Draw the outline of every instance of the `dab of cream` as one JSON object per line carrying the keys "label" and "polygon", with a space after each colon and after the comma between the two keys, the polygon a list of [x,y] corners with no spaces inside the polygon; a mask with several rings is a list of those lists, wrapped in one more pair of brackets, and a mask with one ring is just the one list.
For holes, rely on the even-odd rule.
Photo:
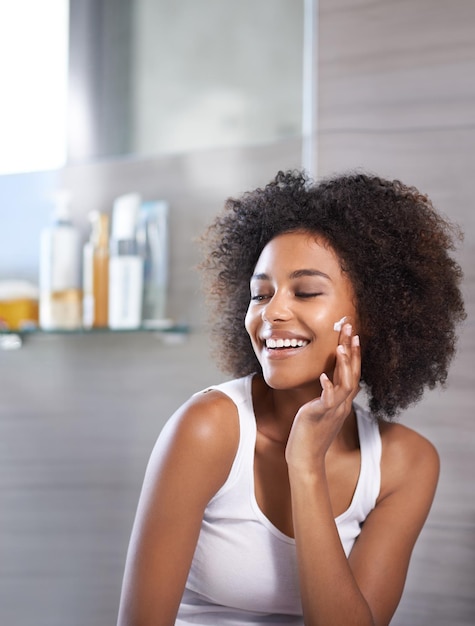
{"label": "dab of cream", "polygon": [[334,329],[334,331],[339,332],[342,330],[343,325],[347,319],[347,316],[343,316],[339,321],[335,322],[333,327]]}

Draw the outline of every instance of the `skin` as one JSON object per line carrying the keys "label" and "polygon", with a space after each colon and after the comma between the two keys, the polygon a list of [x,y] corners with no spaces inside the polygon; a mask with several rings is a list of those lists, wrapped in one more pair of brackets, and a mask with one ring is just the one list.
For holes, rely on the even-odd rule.
{"label": "skin", "polygon": [[[352,404],[359,390],[360,362],[357,309],[351,283],[342,271],[336,254],[322,239],[304,231],[279,235],[267,244],[258,260],[250,286],[251,298],[245,324],[264,375],[253,377],[253,401],[257,424],[257,435],[254,467],[256,498],[260,508],[273,524],[296,541],[305,625],[388,625],[401,596],[412,549],[430,509],[438,479],[439,461],[434,447],[421,436],[400,424],[380,424],[382,443],[381,488],[375,509],[370,513],[348,559],[343,552],[334,519],[348,508],[358,479],[360,459],[356,422]],[[181,408],[173,426],[159,438],[147,470],[128,553],[119,614],[118,626],[170,626],[174,623],[198,537],[201,521],[207,502],[225,482],[237,450],[239,433],[237,410],[231,400],[219,392],[213,391],[195,397]],[[266,347],[266,339],[297,339],[305,345],[279,350]],[[333,331],[333,324],[344,316],[349,319],[340,333]]]}

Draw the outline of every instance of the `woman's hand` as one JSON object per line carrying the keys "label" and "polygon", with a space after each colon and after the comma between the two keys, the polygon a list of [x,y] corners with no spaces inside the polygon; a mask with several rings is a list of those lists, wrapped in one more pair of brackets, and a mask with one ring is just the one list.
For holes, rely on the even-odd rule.
{"label": "woman's hand", "polygon": [[340,335],[340,342],[336,351],[336,362],[332,382],[324,372],[320,377],[322,392],[320,396],[302,406],[296,415],[286,447],[286,460],[289,466],[310,472],[323,467],[326,453],[340,430],[346,418],[350,415],[352,408],[352,403],[359,391],[361,364],[359,337],[353,334],[353,330],[351,324],[345,324]]}
{"label": "woman's hand", "polygon": [[389,625],[402,593],[412,549],[429,511],[436,487],[439,467],[437,452],[427,440],[401,424],[380,424],[382,453],[381,460],[381,489],[374,508],[368,516],[348,558],[343,549],[333,510],[325,464],[332,461],[327,453],[352,410],[352,403],[359,390],[360,370],[360,351],[358,338],[346,324],[338,345],[333,381],[321,374],[322,393],[320,397],[302,406],[294,421],[286,449],[292,500],[292,515],[298,562],[300,587],[305,624]]}

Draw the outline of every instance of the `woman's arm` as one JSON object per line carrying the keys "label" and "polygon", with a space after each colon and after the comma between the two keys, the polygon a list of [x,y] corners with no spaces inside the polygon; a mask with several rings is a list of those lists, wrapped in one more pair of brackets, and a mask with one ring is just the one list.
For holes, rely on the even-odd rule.
{"label": "woman's arm", "polygon": [[399,603],[403,590],[413,548],[428,515],[434,497],[439,475],[439,456],[433,445],[419,434],[401,425],[395,424],[381,424],[383,449],[382,454],[381,493],[375,508],[368,517],[349,557],[349,563],[356,580],[373,613],[377,625],[389,623]]}
{"label": "woman's arm", "polygon": [[381,626],[389,623],[401,597],[412,550],[431,506],[438,477],[438,456],[431,444],[414,433],[402,435],[398,432],[398,438],[411,445],[411,450],[401,450],[402,457],[395,463],[385,462],[386,467],[401,467],[401,472],[395,481],[391,478],[392,491],[380,500],[366,521],[347,561],[345,556],[333,517],[324,471],[306,476],[291,477],[294,526],[299,563],[302,598],[306,626],[321,624],[327,626],[343,624],[363,626],[367,624]]}
{"label": "woman's arm", "polygon": [[170,626],[174,624],[200,530],[204,510],[209,500],[224,483],[230,470],[238,444],[239,430],[236,406],[228,398],[219,392],[212,391],[195,397],[179,411],[165,427],[157,442],[148,465],[127,555],[117,626]]}
{"label": "woman's arm", "polygon": [[349,412],[359,381],[359,347],[356,340],[343,337],[344,350],[339,349],[334,384],[322,377],[323,392],[320,398],[304,406],[296,417],[286,451],[292,495],[292,512],[297,551],[302,601],[306,626],[388,625],[401,596],[412,549],[429,511],[438,477],[438,456],[431,444],[415,433],[399,425],[389,425],[383,434],[382,489],[377,505],[368,518],[348,560],[340,541],[331,505],[325,468],[326,453]]}

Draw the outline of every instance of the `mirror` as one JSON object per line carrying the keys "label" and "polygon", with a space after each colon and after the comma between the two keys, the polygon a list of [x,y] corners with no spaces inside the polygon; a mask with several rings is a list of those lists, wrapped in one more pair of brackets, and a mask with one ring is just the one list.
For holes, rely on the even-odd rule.
{"label": "mirror", "polygon": [[302,135],[302,111],[304,40],[304,2],[300,0],[169,0],[70,0],[70,83],[68,146],[68,164],[74,164],[99,159],[128,155],[149,156],[217,147],[268,143]]}

